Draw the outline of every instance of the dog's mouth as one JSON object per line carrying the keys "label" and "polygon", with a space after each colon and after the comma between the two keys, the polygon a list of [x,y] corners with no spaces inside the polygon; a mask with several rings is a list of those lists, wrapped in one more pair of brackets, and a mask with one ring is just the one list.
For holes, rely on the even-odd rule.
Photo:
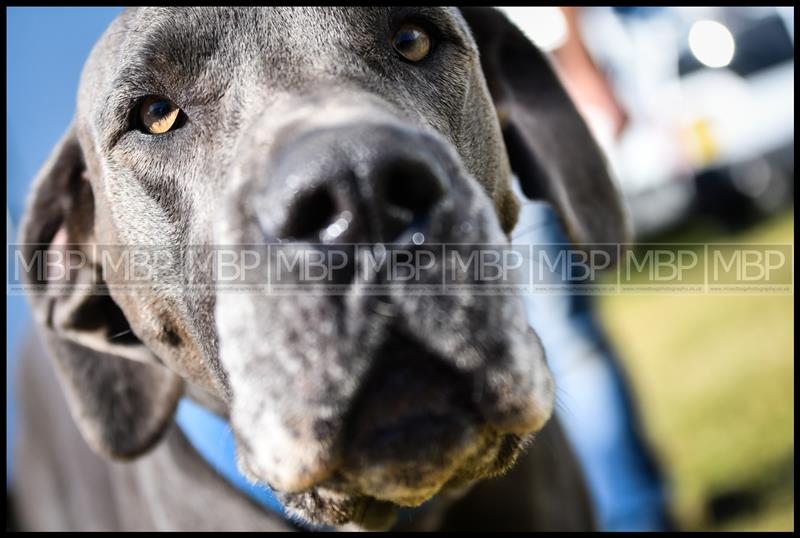
{"label": "dog's mouth", "polygon": [[[341,526],[349,523],[361,528],[384,529],[392,525],[399,511],[419,506],[438,494],[462,490],[474,481],[501,473],[512,465],[527,436],[501,431],[488,423],[476,401],[476,393],[482,390],[484,381],[479,373],[460,371],[407,332],[393,327],[382,345],[377,348],[371,361],[373,366],[361,379],[360,386],[348,404],[348,411],[341,416],[338,434],[327,443],[315,439],[314,443],[328,446],[320,459],[325,461],[325,469],[317,472],[310,486],[279,493],[289,513],[316,524]],[[245,443],[244,466],[253,478],[270,482],[257,465],[249,465],[249,460],[259,460],[254,447]]]}
{"label": "dog's mouth", "polygon": [[355,485],[358,490],[378,499],[389,501],[404,506],[415,506],[434,495],[447,483],[460,475],[461,480],[475,478],[486,465],[486,460],[493,460],[502,436],[486,423],[475,400],[476,393],[482,390],[483,381],[479,373],[458,370],[412,335],[395,327],[389,331],[389,336],[376,353],[372,368],[362,380],[361,388],[355,396],[345,417],[342,435],[343,453],[341,475],[346,483]]}
{"label": "dog's mouth", "polygon": [[[414,489],[401,479],[397,482],[383,481],[381,487],[366,493],[359,485],[364,479],[338,473],[326,481],[306,491],[279,495],[289,515],[294,517],[301,526],[308,524],[367,530],[388,530],[401,521],[418,521],[424,518],[429,510],[434,510],[437,499],[445,502],[448,497],[461,495],[476,481],[501,474],[511,467],[530,436],[522,437],[510,434],[487,437],[483,445],[477,446],[471,455],[452,471],[438,474],[438,478],[447,476],[439,486]],[[425,483],[436,480],[437,475],[427,475]],[[400,492],[399,497],[392,497]]]}
{"label": "dog's mouth", "polygon": [[[440,493],[460,489],[477,480],[495,476],[510,468],[526,441],[543,426],[552,411],[553,387],[538,339],[525,322],[520,303],[497,296],[414,296],[400,293],[387,296],[346,297],[344,302],[302,295],[290,299],[264,296],[264,311],[279,311],[288,319],[305,320],[314,311],[313,331],[300,332],[305,325],[264,325],[252,316],[225,316],[233,325],[221,325],[221,341],[234,393],[231,421],[237,435],[240,469],[253,480],[267,484],[278,493],[288,512],[311,524],[340,527],[350,523],[366,528],[386,528],[401,508],[418,507]],[[374,301],[379,300],[394,306],[394,315],[375,314]],[[266,331],[270,347],[259,345],[259,340],[240,337]],[[249,355],[248,361],[230,359]]]}
{"label": "dog's mouth", "polygon": [[401,520],[413,521],[423,519],[428,511],[434,509],[433,504],[437,499],[460,495],[476,481],[503,473],[512,466],[526,442],[525,438],[514,435],[502,435],[487,444],[485,451],[478,451],[458,469],[435,491],[419,490],[414,501],[409,503],[409,499],[387,500],[380,492],[375,496],[353,487],[353,482],[336,477],[307,491],[280,495],[287,512],[301,524],[321,525],[368,530],[388,530]]}

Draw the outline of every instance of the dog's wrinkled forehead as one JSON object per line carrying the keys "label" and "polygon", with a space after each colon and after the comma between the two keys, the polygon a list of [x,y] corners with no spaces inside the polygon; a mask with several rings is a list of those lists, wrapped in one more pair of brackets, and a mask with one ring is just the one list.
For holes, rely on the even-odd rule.
{"label": "dog's wrinkled forehead", "polygon": [[[159,203],[164,223],[174,222],[196,244],[211,241],[214,201],[236,187],[242,175],[236,172],[252,155],[266,155],[279,132],[291,122],[342,118],[345,108],[362,118],[382,114],[407,125],[438,134],[452,146],[467,171],[494,197],[497,183],[508,176],[495,110],[482,75],[477,46],[461,13],[456,8],[426,8],[272,7],[268,8],[152,8],[128,9],[111,25],[93,51],[81,78],[75,128],[97,193],[119,190],[108,182],[110,175],[130,177],[128,190],[141,191],[142,204]],[[148,96],[161,96],[176,104],[187,119],[187,128],[153,138],[133,128],[137,107]],[[433,53],[414,64],[400,57],[392,45],[393,37],[407,23],[420,25],[430,33]],[[121,241],[137,223],[119,210],[109,217]],[[153,242],[166,235],[166,231],[148,233]]]}
{"label": "dog's wrinkled forehead", "polygon": [[[404,109],[425,100],[432,108],[453,105],[466,90],[465,72],[476,56],[475,47],[466,24],[457,9],[445,8],[377,8],[164,8],[128,9],[110,27],[84,74],[82,93],[87,94],[81,104],[112,120],[97,122],[104,126],[118,126],[130,109],[131,100],[144,94],[162,94],[168,96],[186,110],[194,110],[198,116],[226,95],[235,97],[239,105],[264,101],[281,92],[301,93],[318,91],[333,80],[391,98]],[[395,59],[386,45],[400,22],[415,19],[431,22],[440,38],[438,55],[426,69],[417,69],[413,79],[408,79],[410,71]],[[105,133],[112,141],[119,131]],[[437,67],[448,66],[446,77]]]}

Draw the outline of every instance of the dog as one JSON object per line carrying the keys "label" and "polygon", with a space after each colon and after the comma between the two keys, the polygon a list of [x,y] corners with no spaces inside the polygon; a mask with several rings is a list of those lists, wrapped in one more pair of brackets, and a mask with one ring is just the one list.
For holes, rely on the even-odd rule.
{"label": "dog", "polygon": [[[413,247],[418,236],[433,244],[507,244],[520,204],[511,187],[515,173],[526,196],[552,202],[576,245],[621,242],[626,220],[601,153],[544,55],[501,12],[486,8],[156,8],[126,9],[110,26],[91,53],[81,76],[75,119],[36,179],[20,232],[25,261],[79,244],[86,262],[67,273],[71,283],[92,283],[56,293],[58,281],[47,274],[30,279],[42,291],[30,297],[44,349],[32,341],[21,365],[18,383],[23,429],[19,432],[14,497],[21,524],[34,529],[90,529],[273,530],[297,528],[293,523],[254,504],[211,469],[173,422],[178,401],[185,396],[228,420],[235,435],[239,470],[251,480],[271,486],[289,514],[309,524],[346,528],[399,529],[398,509],[423,505],[409,529],[587,529],[594,521],[578,466],[553,414],[554,389],[537,335],[527,325],[520,297],[497,294],[416,294],[403,286],[378,294],[357,293],[350,264],[339,278],[342,294],[224,293],[206,266],[183,264],[189,248],[245,244],[311,248],[358,243]],[[124,275],[98,256],[97,245],[165,248],[165,258],[135,291],[125,290]],[[277,260],[269,249],[253,281],[265,278]],[[440,276],[444,261],[438,258],[423,278]],[[198,287],[169,286],[181,274]]]}

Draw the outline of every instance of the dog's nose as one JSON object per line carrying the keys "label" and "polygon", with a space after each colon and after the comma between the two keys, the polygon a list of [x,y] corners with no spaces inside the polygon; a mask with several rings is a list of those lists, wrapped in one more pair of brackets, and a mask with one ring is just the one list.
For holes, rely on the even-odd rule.
{"label": "dog's nose", "polygon": [[282,239],[315,243],[380,242],[405,242],[416,232],[426,230],[432,213],[448,192],[447,175],[427,136],[404,128],[393,126],[353,126],[317,131],[298,138],[278,152],[276,171],[272,181],[282,182],[284,197],[288,200],[282,218],[276,223],[275,235]]}

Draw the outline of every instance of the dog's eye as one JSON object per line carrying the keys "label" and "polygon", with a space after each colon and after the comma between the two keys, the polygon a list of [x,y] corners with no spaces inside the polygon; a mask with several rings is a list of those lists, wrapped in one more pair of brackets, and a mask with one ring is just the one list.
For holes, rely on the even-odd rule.
{"label": "dog's eye", "polygon": [[156,135],[166,133],[173,129],[180,126],[181,109],[173,102],[169,99],[161,96],[148,96],[141,100],[138,106],[137,117],[142,130],[147,133]]}
{"label": "dog's eye", "polygon": [[405,23],[399,29],[393,37],[392,44],[395,50],[404,58],[412,62],[417,62],[427,57],[430,52],[432,43],[429,34],[421,26],[410,23]]}

